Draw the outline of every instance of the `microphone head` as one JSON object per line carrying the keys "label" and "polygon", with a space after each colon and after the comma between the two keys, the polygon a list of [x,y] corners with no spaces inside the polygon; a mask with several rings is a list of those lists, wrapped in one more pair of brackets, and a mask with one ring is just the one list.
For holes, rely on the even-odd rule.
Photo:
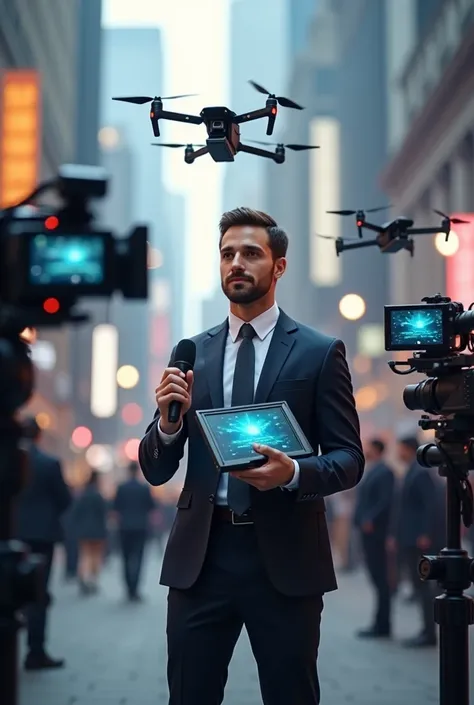
{"label": "microphone head", "polygon": [[186,362],[190,369],[193,369],[195,363],[196,355],[196,346],[195,342],[189,339],[183,339],[177,344],[173,358],[173,363],[180,362]]}

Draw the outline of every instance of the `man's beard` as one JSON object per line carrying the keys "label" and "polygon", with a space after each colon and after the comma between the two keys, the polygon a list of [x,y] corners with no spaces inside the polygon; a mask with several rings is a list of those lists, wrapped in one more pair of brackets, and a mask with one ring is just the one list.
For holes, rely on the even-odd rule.
{"label": "man's beard", "polygon": [[222,291],[225,295],[232,303],[241,304],[252,304],[265,296],[268,292],[270,290],[273,278],[273,272],[268,276],[268,280],[263,281],[258,285],[247,283],[237,284],[232,286],[231,290],[228,283],[221,282]]}

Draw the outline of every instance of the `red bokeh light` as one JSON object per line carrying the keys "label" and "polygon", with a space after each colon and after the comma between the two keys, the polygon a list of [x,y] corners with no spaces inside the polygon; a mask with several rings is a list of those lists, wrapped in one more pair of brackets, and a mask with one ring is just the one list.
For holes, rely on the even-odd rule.
{"label": "red bokeh light", "polygon": [[90,429],[84,426],[78,426],[73,432],[71,436],[72,443],[78,448],[85,449],[91,444],[93,439],[93,435]]}
{"label": "red bokeh light", "polygon": [[121,413],[122,419],[124,423],[131,426],[139,424],[143,418],[143,413],[141,407],[136,403],[126,403],[123,408]]}
{"label": "red bokeh light", "polygon": [[141,439],[133,438],[128,440],[125,444],[124,449],[124,453],[128,460],[133,461],[138,461],[138,452],[140,441]]}

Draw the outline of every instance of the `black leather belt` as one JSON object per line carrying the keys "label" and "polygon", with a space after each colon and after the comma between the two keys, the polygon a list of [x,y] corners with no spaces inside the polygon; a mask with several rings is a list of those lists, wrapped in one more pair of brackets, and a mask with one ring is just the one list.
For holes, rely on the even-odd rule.
{"label": "black leather belt", "polygon": [[237,514],[227,506],[223,506],[215,505],[213,514],[214,518],[220,521],[238,526],[247,525],[253,525],[254,523],[251,509],[247,510],[244,514],[240,515]]}

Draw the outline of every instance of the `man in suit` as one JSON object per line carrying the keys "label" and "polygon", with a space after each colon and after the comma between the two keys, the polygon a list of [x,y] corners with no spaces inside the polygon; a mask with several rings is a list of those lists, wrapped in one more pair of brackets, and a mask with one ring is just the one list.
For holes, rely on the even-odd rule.
{"label": "man in suit", "polygon": [[[167,633],[170,705],[221,705],[229,666],[236,642],[245,625],[257,663],[264,705],[317,705],[320,701],[317,665],[323,593],[337,589],[326,522],[324,497],[355,486],[362,477],[364,462],[350,376],[343,343],[295,322],[275,305],[275,288],[286,267],[287,236],[271,217],[261,212],[241,207],[222,216],[220,223],[220,268],[222,287],[231,304],[228,320],[194,338],[197,351],[195,370],[184,375],[176,368],[167,368],[156,391],[157,411],[139,447],[139,459],[145,477],[153,485],[162,485],[175,475],[187,440],[189,444],[187,471],[163,562],[161,583],[169,586]],[[295,462],[285,454],[266,446],[255,447],[267,460],[260,468],[226,474],[218,474],[196,423],[195,410],[283,400],[287,401],[314,450],[313,456]],[[181,417],[175,425],[168,422],[168,407],[173,399],[182,403]]]}
{"label": "man in suit", "polygon": [[30,605],[26,611],[28,635],[28,653],[24,664],[26,670],[38,670],[64,667],[64,659],[52,659],[45,650],[47,611],[50,599],[47,592],[53,559],[55,544],[62,539],[61,518],[70,505],[72,499],[70,491],[63,478],[60,462],[55,458],[41,451],[38,446],[41,432],[34,418],[27,418],[24,425],[29,432],[32,443],[28,451],[28,483],[19,496],[16,511],[16,537],[30,546],[33,553],[42,555],[44,561],[43,582],[44,598],[41,603]]}
{"label": "man in suit", "polygon": [[421,581],[418,571],[418,563],[423,553],[436,553],[439,547],[438,542],[439,531],[437,525],[441,518],[439,514],[439,487],[432,469],[423,467],[417,462],[416,454],[419,443],[417,438],[412,436],[400,439],[397,445],[398,458],[407,468],[397,500],[393,523],[392,542],[398,549],[401,561],[407,569],[416,600],[420,606],[422,619],[422,628],[418,635],[403,641],[404,646],[413,648],[435,646],[437,642],[433,601],[435,594],[435,585],[430,581]]}
{"label": "man in suit", "polygon": [[139,471],[139,463],[133,462],[128,466],[129,479],[119,485],[113,504],[113,510],[117,513],[124,572],[124,579],[129,600],[135,602],[142,601],[138,589],[145,545],[149,530],[150,512],[155,509],[155,504],[149,487],[138,480],[137,475]]}
{"label": "man in suit", "polygon": [[376,437],[369,441],[364,449],[366,464],[364,477],[357,489],[354,523],[361,533],[363,555],[368,574],[376,594],[376,608],[375,617],[370,627],[358,632],[358,637],[367,638],[388,637],[391,633],[391,592],[388,571],[388,560],[386,544],[390,523],[395,483],[394,471],[384,462],[385,443]]}

